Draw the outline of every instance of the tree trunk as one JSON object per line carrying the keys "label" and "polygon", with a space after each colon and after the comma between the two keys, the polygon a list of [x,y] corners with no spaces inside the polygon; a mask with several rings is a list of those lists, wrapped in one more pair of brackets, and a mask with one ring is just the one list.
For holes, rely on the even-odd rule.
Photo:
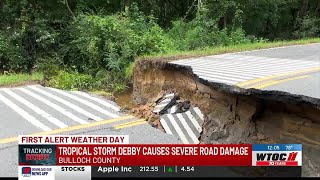
{"label": "tree trunk", "polygon": [[166,12],[166,2],[165,0],[161,0],[160,3],[160,24],[163,28],[165,26]]}
{"label": "tree trunk", "polygon": [[174,7],[176,11],[179,11],[179,7],[178,9],[177,7],[174,3],[173,4],[171,0],[168,0],[169,4],[173,5],[171,6]]}
{"label": "tree trunk", "polygon": [[227,11],[224,15],[223,20],[223,27],[224,29],[227,28]]}
{"label": "tree trunk", "polygon": [[302,3],[299,16],[300,16],[300,17],[302,20],[305,15],[308,9],[309,1],[310,0],[302,0]]}
{"label": "tree trunk", "polygon": [[318,0],[317,6],[315,10],[315,13],[316,15],[320,14],[319,12],[320,8],[320,0]]}
{"label": "tree trunk", "polygon": [[65,0],[65,3],[69,11],[74,19],[75,19],[75,16],[70,8],[67,0]]}
{"label": "tree trunk", "polygon": [[131,3],[132,5],[131,0],[125,0],[125,7],[129,7],[127,8],[131,9]]}
{"label": "tree trunk", "polygon": [[198,7],[197,11],[199,12],[202,8],[202,0],[198,0],[198,2],[197,7]]}

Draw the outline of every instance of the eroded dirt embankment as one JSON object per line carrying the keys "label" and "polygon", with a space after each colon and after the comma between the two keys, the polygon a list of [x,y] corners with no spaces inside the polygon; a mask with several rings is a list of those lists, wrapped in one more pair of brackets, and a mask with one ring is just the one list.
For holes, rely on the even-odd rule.
{"label": "eroded dirt embankment", "polygon": [[136,103],[141,104],[145,104],[149,102],[153,102],[164,92],[177,92],[183,99],[188,99],[205,114],[205,123],[202,134],[200,139],[202,143],[303,143],[303,176],[320,176],[320,111],[319,100],[311,98],[274,91],[247,90],[222,84],[208,82],[195,75],[190,67],[180,66],[171,64],[161,61],[144,60],[137,62],[134,73],[133,96]]}

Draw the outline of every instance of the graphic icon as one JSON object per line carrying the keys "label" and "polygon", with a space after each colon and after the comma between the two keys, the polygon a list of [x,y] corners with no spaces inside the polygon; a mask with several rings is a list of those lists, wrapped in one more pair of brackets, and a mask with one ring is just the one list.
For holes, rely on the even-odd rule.
{"label": "graphic icon", "polygon": [[301,166],[302,164],[302,145],[300,144],[253,144],[252,147],[252,165],[255,166]]}
{"label": "graphic icon", "polygon": [[29,167],[22,167],[22,176],[25,177],[30,177],[31,175],[31,168]]}
{"label": "graphic icon", "polygon": [[172,171],[173,173],[173,168],[172,167],[168,167],[167,172],[171,173]]}

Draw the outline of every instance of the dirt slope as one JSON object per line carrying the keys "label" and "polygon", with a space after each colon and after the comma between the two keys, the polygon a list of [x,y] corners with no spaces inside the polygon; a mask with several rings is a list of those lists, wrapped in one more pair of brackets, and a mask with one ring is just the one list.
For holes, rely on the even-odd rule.
{"label": "dirt slope", "polygon": [[188,99],[195,105],[199,107],[206,117],[206,122],[203,128],[204,130],[200,139],[202,143],[303,143],[303,176],[320,176],[320,101],[313,98],[275,91],[247,90],[233,86],[205,81],[193,73],[191,68],[167,63],[164,61],[141,60],[136,63],[134,74],[133,97],[135,102],[142,105],[154,102],[156,98],[165,92],[176,92],[183,98]]}

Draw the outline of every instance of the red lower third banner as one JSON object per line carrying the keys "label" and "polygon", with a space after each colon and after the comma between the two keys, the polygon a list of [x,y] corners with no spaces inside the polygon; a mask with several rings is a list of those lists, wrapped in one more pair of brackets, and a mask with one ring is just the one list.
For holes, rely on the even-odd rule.
{"label": "red lower third banner", "polygon": [[56,165],[69,165],[114,166],[124,165],[125,166],[155,165],[162,166],[178,165],[185,166],[248,166],[252,166],[252,146],[247,144],[237,145],[233,144],[213,145],[215,144],[207,145],[148,145],[141,145],[132,144],[128,145],[56,145]]}

